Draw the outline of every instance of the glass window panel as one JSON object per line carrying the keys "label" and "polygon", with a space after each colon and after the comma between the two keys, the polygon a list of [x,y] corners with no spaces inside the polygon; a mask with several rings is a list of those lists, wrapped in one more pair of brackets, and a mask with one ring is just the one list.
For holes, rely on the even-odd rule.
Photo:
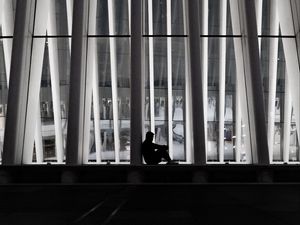
{"label": "glass window panel", "polygon": [[[96,29],[95,33],[93,32],[89,32],[90,35],[129,35],[129,10],[128,1],[125,0],[97,0],[96,23]],[[113,23],[112,23],[114,27],[112,28],[110,32],[109,25],[109,13],[111,13],[112,13],[114,19]],[[108,2],[110,1],[112,5],[113,11],[109,12],[109,7]],[[114,30],[114,33],[112,33],[112,30]]]}
{"label": "glass window panel", "polygon": [[[248,122],[248,115],[241,114],[240,122],[236,124],[237,116],[237,91],[241,96],[244,91],[245,93],[245,88],[240,76],[244,74],[236,74],[237,62],[235,58],[242,57],[242,52],[236,57],[235,45],[239,38],[224,37],[222,38],[213,38],[211,37],[206,39],[208,40],[208,76],[207,99],[207,107],[206,111],[207,121],[207,161],[219,162],[223,157],[224,161],[242,162],[246,162],[247,156],[250,161],[252,156],[246,154],[246,148],[251,148],[245,144],[250,141],[246,131]],[[240,97],[240,113],[246,110],[242,107],[247,107],[247,104],[243,103]],[[221,133],[220,129],[220,121],[224,121],[224,125],[222,133],[224,133],[224,137],[220,137]],[[224,52],[220,52],[221,45],[225,45],[225,56],[223,59],[221,56]],[[239,91],[237,89],[237,82],[241,83]],[[219,115],[222,110],[223,115]],[[220,110],[221,105],[224,109]],[[236,158],[239,153],[239,159]],[[224,142],[220,145],[221,140]],[[221,145],[223,149],[219,149]],[[240,140],[238,145],[237,140]]]}
{"label": "glass window panel", "polygon": [[[45,41],[42,47],[44,48],[44,55],[42,63],[42,72],[40,84],[40,91],[39,98],[41,122],[41,127],[40,127],[42,142],[42,149],[38,149],[37,144],[39,140],[35,140],[33,152],[33,162],[39,162],[37,163],[46,162],[57,162],[58,158],[57,155],[60,148],[61,148],[62,154],[65,155],[66,146],[68,113],[70,76],[70,48],[69,44],[70,42],[69,38],[53,38],[49,40],[45,38]],[[57,132],[61,132],[62,146],[58,148],[56,141]],[[43,157],[41,162],[37,160],[37,153]],[[55,114],[55,107],[58,107],[59,111],[57,115]],[[57,121],[62,124],[56,126],[55,121],[57,116]],[[58,75],[58,83],[54,81]],[[58,98],[60,102],[55,102]],[[53,87],[58,84],[59,87]],[[58,92],[53,92],[54,90],[58,90]],[[50,46],[49,42],[53,42]],[[58,97],[54,97],[55,94]],[[43,152],[36,152],[41,151]]]}
{"label": "glass window panel", "polygon": [[[171,35],[185,35],[184,23],[184,19],[183,8],[184,1],[180,0],[173,0],[169,1],[165,0],[152,0],[150,1],[145,1],[145,13],[144,11],[145,19],[145,23],[144,30],[145,34],[150,35],[167,35],[167,17],[170,15],[167,15],[167,4],[170,3],[171,5]],[[149,26],[152,27],[153,32],[151,34]],[[149,19],[152,13],[152,20]],[[152,9],[148,8],[152,5]]]}
{"label": "glass window panel", "polygon": [[[120,150],[119,154],[121,162],[129,162],[130,156],[130,45],[129,43],[130,39],[122,37],[118,38],[115,37],[109,38],[100,37],[102,38],[90,38],[91,41],[96,40],[96,56],[98,83],[100,123],[100,132],[101,144],[100,148],[102,161],[115,161],[116,157],[115,152],[115,132],[119,132],[119,136]],[[92,109],[91,122],[91,130],[90,157],[90,161],[96,160],[95,155],[95,150],[92,149],[95,144],[95,130],[94,112]],[[116,118],[114,118],[114,103],[117,108],[118,114]],[[118,130],[114,130],[114,119],[116,119],[118,124]],[[115,87],[117,91],[117,97],[113,96],[113,90]],[[116,82],[114,87],[114,78]],[[114,44],[115,48],[111,48]]]}

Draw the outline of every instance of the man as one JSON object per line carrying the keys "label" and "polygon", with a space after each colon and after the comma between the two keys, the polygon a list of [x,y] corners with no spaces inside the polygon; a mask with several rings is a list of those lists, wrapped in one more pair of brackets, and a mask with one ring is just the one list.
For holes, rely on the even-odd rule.
{"label": "man", "polygon": [[151,142],[153,142],[154,133],[153,133],[149,131],[146,134],[146,138],[144,142],[142,144],[142,154],[146,163],[151,165],[155,165],[159,163],[164,159],[167,161],[167,164],[179,164],[171,159],[167,150],[168,150],[168,146],[166,145],[159,145]]}

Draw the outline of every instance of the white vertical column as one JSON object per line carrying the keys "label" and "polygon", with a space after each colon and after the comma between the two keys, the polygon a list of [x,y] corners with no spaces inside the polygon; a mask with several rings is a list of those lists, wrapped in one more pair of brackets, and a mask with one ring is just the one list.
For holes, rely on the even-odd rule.
{"label": "white vertical column", "polygon": [[37,163],[40,164],[42,163],[44,158],[43,153],[42,133],[42,129],[40,109],[40,102],[38,102],[38,107],[36,118],[37,119],[36,123],[35,134],[34,138],[35,142],[36,160]]}
{"label": "white vertical column", "polygon": [[[101,140],[100,123],[100,119],[99,90],[98,69],[97,45],[97,39],[93,38],[92,37],[89,41],[89,53],[91,50],[91,56],[92,58],[87,61],[91,63],[90,67],[92,68],[92,85],[93,107],[94,119],[95,131],[94,129],[95,135],[96,158],[96,162],[99,163],[101,162]],[[95,0],[90,0],[89,27],[89,31],[92,35],[96,33],[96,19],[97,5],[97,1]]]}
{"label": "white vertical column", "polygon": [[[48,42],[50,71],[51,85],[52,94],[53,110],[54,117],[55,137],[56,155],[58,163],[63,163],[64,156],[63,141],[62,127],[60,97],[60,84],[59,63],[58,46],[56,38],[49,38]],[[55,2],[50,0],[49,3],[50,8],[49,14],[48,25],[48,29],[50,34],[57,34],[56,21],[56,17]]]}
{"label": "white vertical column", "polygon": [[[172,39],[171,37],[167,37],[167,71],[168,91],[168,131],[169,151],[170,157],[173,158],[173,105],[172,78]],[[172,31],[171,30],[171,4],[171,0],[167,0],[166,4],[167,8],[167,35],[171,35]]]}
{"label": "white vertical column", "polygon": [[[0,1],[1,5],[1,14],[3,15],[0,15],[2,22],[2,35],[5,36],[12,36],[13,34],[14,24],[13,17],[13,9],[12,7],[13,1],[2,0]],[[4,53],[4,64],[5,62],[7,85],[9,85],[9,79],[11,62],[12,46],[12,39],[8,38],[2,40]]]}
{"label": "white vertical column", "polygon": [[[44,56],[45,44],[45,39],[40,38],[38,39],[34,39],[32,46],[32,52],[30,70],[30,75],[28,97],[25,133],[24,141],[23,154],[23,163],[27,164],[32,163],[34,141],[39,145],[42,141],[34,138],[42,138],[37,132],[42,129],[36,127],[39,126],[40,114],[40,86],[42,74],[42,69]],[[49,1],[44,2],[38,1],[36,7],[39,10],[36,10],[36,18],[43,18],[46,14],[46,19],[44,20],[37,19],[35,22],[35,32],[39,34],[46,33],[46,29],[48,18]],[[38,115],[39,118],[32,116],[33,115]]]}
{"label": "white vertical column", "polygon": [[289,160],[290,139],[291,124],[292,104],[290,86],[291,86],[290,82],[290,78],[286,71],[285,82],[285,86],[284,105],[284,120],[283,139],[284,143],[283,152],[283,162],[287,163]]}
{"label": "white vertical column", "polygon": [[[154,50],[153,37],[149,37],[149,78],[150,94],[149,98],[150,102],[150,124],[151,132],[155,133],[154,107]],[[152,0],[148,0],[148,31],[149,35],[153,35],[153,7]]]}
{"label": "white vertical column", "polygon": [[130,35],[131,33],[131,0],[128,0],[128,4],[127,2],[128,6],[128,17],[129,27],[129,31],[128,31]]}
{"label": "white vertical column", "polygon": [[[255,0],[255,9],[256,13],[257,29],[258,35],[261,35],[262,31],[262,14],[263,4],[263,0]],[[258,39],[259,48],[259,52],[261,52],[261,38]],[[272,5],[272,0],[271,3]]]}
{"label": "white vertical column", "polygon": [[[66,0],[67,17],[68,31],[68,35],[72,34],[72,29],[73,13],[73,0]],[[71,51],[71,38],[69,38],[69,47]]]}
{"label": "white vertical column", "polygon": [[[220,162],[224,162],[224,122],[225,100],[225,89],[226,67],[226,38],[220,38],[220,40],[219,45],[220,43],[219,54],[220,59],[219,62],[219,160]],[[227,4],[227,0],[221,0],[220,3],[220,32],[221,36],[226,34]]]}
{"label": "white vertical column", "polygon": [[[192,128],[191,117],[192,119],[191,112],[191,80],[189,66],[189,47],[188,38],[185,38],[184,44],[185,52],[185,141],[186,159],[187,163],[192,163],[193,159],[192,150]],[[184,34],[188,34],[188,28],[187,23],[188,19],[187,10],[188,10],[186,1],[182,0],[183,10],[183,18]]]}
{"label": "white vertical column", "polygon": [[[278,43],[278,38],[270,38],[269,62],[269,85],[268,108],[268,136],[269,154],[270,162],[272,162],[273,158],[274,138],[275,108],[276,92],[277,74]],[[270,13],[270,34],[273,35],[278,35],[279,33],[279,23],[277,9],[277,0],[274,0],[270,2],[271,6]]]}
{"label": "white vertical column", "polygon": [[[115,37],[111,37],[109,38],[110,48],[110,54],[111,70],[112,92],[113,117],[114,136],[115,152],[115,162],[119,164],[120,158],[119,154],[120,150],[119,129],[118,121],[119,117],[118,110],[118,104],[117,83],[117,58],[116,53],[117,55],[116,43],[116,39]],[[108,1],[108,6],[109,28],[109,34],[111,35],[115,35],[115,30],[114,26],[115,20],[114,11],[114,2],[115,1],[112,0]]]}
{"label": "white vertical column", "polygon": [[[300,104],[299,100],[300,92],[299,87],[300,81],[299,60],[297,52],[297,47],[295,38],[282,38],[284,53],[286,61],[286,68],[290,86],[288,88],[291,92],[291,97],[293,109],[295,113],[296,125],[297,130],[298,140],[300,140],[300,131],[299,133],[300,125]],[[281,0],[277,2],[278,4],[278,12],[280,25],[281,33],[285,35],[290,34],[295,34],[293,23],[293,20],[290,1],[285,0]]]}
{"label": "white vertical column", "polygon": [[[243,147],[246,151],[246,162],[251,163],[252,161],[251,152],[250,135],[248,118],[247,105],[246,100],[247,102],[246,94],[245,79],[245,75],[243,59],[243,54],[242,43],[241,38],[234,38],[234,47],[236,66],[236,110],[236,127],[235,125],[236,133],[236,146],[235,144],[236,161],[240,163],[240,159],[242,147],[241,139],[242,141],[242,122],[243,120],[246,136],[246,142]],[[237,0],[230,0],[230,6],[232,25],[232,29],[234,34],[241,34],[241,28],[238,9],[238,4]]]}
{"label": "white vertical column", "polygon": [[[204,37],[205,38],[201,38],[201,42],[202,46],[201,50],[202,70],[203,91],[203,96],[204,116],[205,138],[205,143],[207,147],[207,113],[208,107],[207,109],[208,99],[208,38]],[[204,35],[208,35],[208,16],[209,9],[208,0],[203,0],[202,3],[202,34]]]}

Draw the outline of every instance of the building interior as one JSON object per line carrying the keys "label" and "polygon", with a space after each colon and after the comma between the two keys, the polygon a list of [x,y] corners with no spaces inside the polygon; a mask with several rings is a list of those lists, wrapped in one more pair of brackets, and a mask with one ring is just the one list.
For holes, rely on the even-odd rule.
{"label": "building interior", "polygon": [[[0,225],[25,224],[76,224],[135,225],[254,224],[290,225],[300,223],[300,153],[299,149],[300,99],[300,2],[296,0],[0,0]],[[170,156],[179,165],[167,165],[165,161],[155,166],[146,164],[141,153],[141,144],[149,130],[155,134],[154,143],[168,146]]]}

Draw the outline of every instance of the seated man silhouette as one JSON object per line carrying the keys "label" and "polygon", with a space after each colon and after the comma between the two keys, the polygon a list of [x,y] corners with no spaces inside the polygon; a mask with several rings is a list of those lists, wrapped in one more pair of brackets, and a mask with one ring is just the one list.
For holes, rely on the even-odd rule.
{"label": "seated man silhouette", "polygon": [[171,159],[167,150],[168,150],[168,146],[166,145],[161,145],[153,143],[153,141],[154,133],[153,133],[149,131],[146,134],[146,138],[144,142],[142,144],[142,154],[146,163],[150,165],[155,165],[159,163],[164,159],[167,161],[167,164],[179,164],[175,161],[171,160]]}

